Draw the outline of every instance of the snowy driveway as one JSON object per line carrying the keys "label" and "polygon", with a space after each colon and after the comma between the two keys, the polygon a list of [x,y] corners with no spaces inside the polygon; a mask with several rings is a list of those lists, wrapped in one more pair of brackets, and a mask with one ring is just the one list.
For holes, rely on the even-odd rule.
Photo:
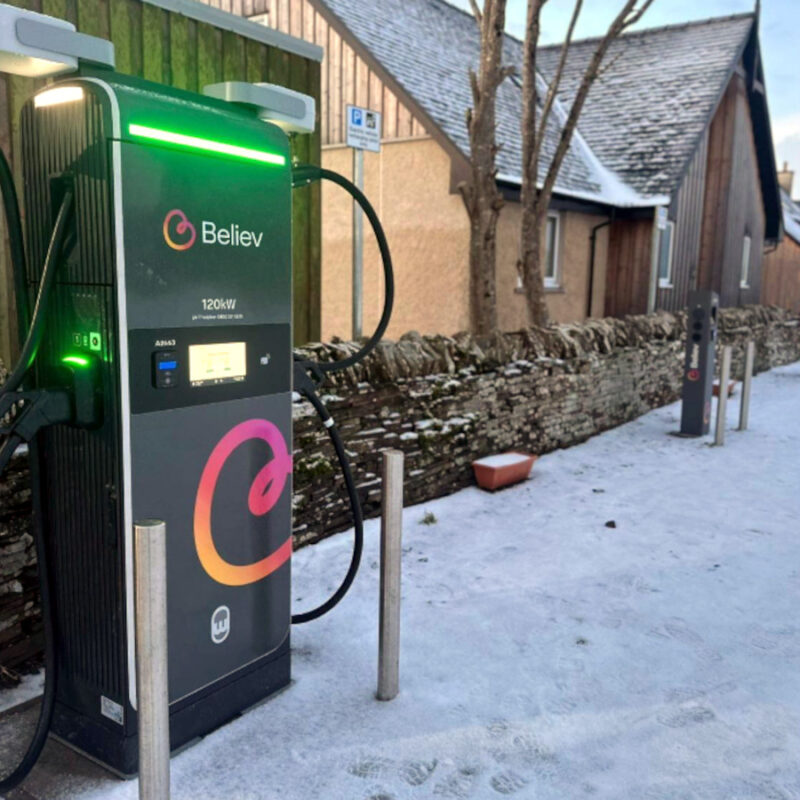
{"label": "snowy driveway", "polygon": [[[800,363],[756,378],[748,433],[729,432],[724,449],[667,435],[677,427],[679,405],[664,408],[577,447],[544,456],[527,483],[491,496],[474,489],[406,510],[401,695],[391,704],[373,700],[376,670],[377,522],[369,523],[363,570],[350,596],[329,617],[294,630],[294,686],[172,760],[173,797],[182,800],[414,800],[418,798],[630,798],[634,800],[800,798]],[[136,798],[136,783],[119,783],[51,743],[45,760],[26,784],[26,798]],[[298,554],[294,565],[296,606],[306,608],[333,586],[349,558],[350,535],[343,534]],[[734,426],[738,393],[728,409]],[[420,524],[427,510],[438,522]]]}

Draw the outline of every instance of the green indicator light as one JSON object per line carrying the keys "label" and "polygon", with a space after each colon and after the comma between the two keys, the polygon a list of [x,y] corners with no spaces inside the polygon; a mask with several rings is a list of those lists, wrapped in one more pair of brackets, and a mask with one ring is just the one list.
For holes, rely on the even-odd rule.
{"label": "green indicator light", "polygon": [[90,360],[86,357],[75,355],[71,355],[61,358],[62,362],[66,364],[70,364],[83,367],[88,367],[90,364]]}
{"label": "green indicator light", "polygon": [[131,135],[153,140],[246,159],[281,166],[286,165],[286,158],[279,154],[247,148],[227,143],[201,138],[180,133],[136,124],[129,124],[129,131]]}

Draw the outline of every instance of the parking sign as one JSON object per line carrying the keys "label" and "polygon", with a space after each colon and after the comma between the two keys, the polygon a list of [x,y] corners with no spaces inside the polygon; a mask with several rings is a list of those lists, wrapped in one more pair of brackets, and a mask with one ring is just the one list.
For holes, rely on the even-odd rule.
{"label": "parking sign", "polygon": [[368,150],[374,152],[380,152],[381,124],[381,113],[351,105],[346,106],[346,144],[350,147],[361,150]]}

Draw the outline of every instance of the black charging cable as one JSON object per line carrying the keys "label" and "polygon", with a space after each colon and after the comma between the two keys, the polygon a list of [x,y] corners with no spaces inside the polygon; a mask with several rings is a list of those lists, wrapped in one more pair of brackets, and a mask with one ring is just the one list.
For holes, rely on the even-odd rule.
{"label": "black charging cable", "polygon": [[[45,649],[45,683],[36,728],[26,751],[16,768],[0,781],[0,795],[4,795],[18,786],[28,775],[37,761],[45,745],[51,724],[56,698],[56,652],[52,603],[46,545],[40,525],[34,525],[34,537],[38,569]],[[13,398],[35,358],[42,339],[46,310],[57,266],[64,245],[73,207],[73,193],[68,189],[63,197],[49,243],[31,323],[17,364],[0,390],[0,402]],[[18,309],[24,308],[25,264],[21,225],[13,182],[7,187],[4,176],[12,174],[0,149],[0,183],[4,202],[5,216],[11,243]],[[3,427],[6,438],[0,450],[0,473],[2,473],[19,445],[30,440],[27,430],[24,435],[20,433],[12,411],[8,411],[10,422]],[[70,405],[68,401],[64,410],[62,393],[50,393],[53,403],[41,418],[49,424],[68,420]],[[30,400],[24,396],[38,393],[19,393],[25,404]],[[24,411],[19,416],[19,420],[31,419]],[[39,395],[46,400],[46,392]]]}
{"label": "black charging cable", "polygon": [[18,326],[21,335],[27,328],[28,317],[27,294],[25,282],[26,270],[26,262],[20,210],[11,167],[4,153],[0,147],[0,195],[2,199],[7,231],[15,291]]}
{"label": "black charging cable", "polygon": [[345,177],[333,171],[313,165],[300,164],[294,167],[292,174],[292,182],[293,188],[304,186],[321,179],[330,181],[345,189],[361,207],[370,223],[377,241],[383,266],[385,283],[384,306],[378,325],[373,333],[362,347],[354,354],[343,359],[327,362],[307,362],[323,373],[342,370],[353,366],[364,360],[369,353],[375,348],[384,335],[390,321],[394,302],[394,275],[390,251],[383,228],[375,210],[361,190]]}
{"label": "black charging cable", "polygon": [[394,281],[391,257],[385,234],[376,212],[363,193],[348,179],[337,173],[318,166],[301,164],[294,167],[292,175],[292,184],[294,188],[308,185],[317,180],[326,179],[345,189],[363,209],[375,234],[382,260],[385,279],[384,307],[376,330],[356,353],[337,361],[321,362],[295,357],[294,388],[311,403],[328,432],[343,474],[351,508],[354,526],[354,543],[351,561],[346,574],[338,589],[321,605],[310,611],[292,615],[292,624],[301,624],[318,618],[333,609],[348,592],[359,569],[363,548],[363,514],[351,468],[341,437],[330,414],[315,390],[324,382],[325,373],[349,368],[364,360],[375,348],[383,336],[390,321],[394,299]]}

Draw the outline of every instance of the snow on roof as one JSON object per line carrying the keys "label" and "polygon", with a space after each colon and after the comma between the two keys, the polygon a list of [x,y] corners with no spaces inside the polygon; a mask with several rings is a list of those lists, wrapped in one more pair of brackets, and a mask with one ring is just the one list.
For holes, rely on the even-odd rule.
{"label": "snow on roof", "polygon": [[[606,57],[604,71],[591,89],[579,122],[580,132],[600,161],[627,185],[642,193],[669,194],[676,189],[734,67],[746,43],[753,24],[753,15],[749,13],[636,31],[625,34],[612,42]],[[597,44],[597,38],[575,41],[571,46],[562,80],[561,99],[569,102],[577,89],[585,67]],[[539,48],[537,65],[547,79],[551,77],[557,66],[561,45]]]}
{"label": "snow on roof", "polygon": [[[611,44],[604,71],[592,89],[557,180],[556,193],[620,207],[664,205],[676,189],[751,30],[753,14],[742,14],[627,33]],[[470,149],[465,117],[473,102],[467,72],[479,64],[479,31],[472,16],[442,0],[317,0],[328,8],[433,120],[455,146],[467,156]],[[519,78],[505,80],[497,92],[498,180],[518,185],[521,180],[521,135],[522,96]],[[563,78],[560,100],[569,102],[598,40],[588,39],[572,43]],[[558,102],[546,130],[540,180],[554,152],[567,113]],[[559,57],[560,45],[540,48],[536,61],[545,79],[551,75]],[[504,40],[505,64],[522,68],[523,43],[508,34]]]}
{"label": "snow on roof", "polygon": [[781,197],[783,212],[783,223],[786,234],[800,245],[800,203],[793,201],[790,195],[785,190],[781,189]]}
{"label": "snow on roof", "polygon": [[[480,47],[478,28],[473,17],[441,0],[378,0],[371,4],[359,0],[319,0],[350,32],[424,110],[461,152],[468,156],[470,148],[465,119],[467,111],[473,104],[467,71],[478,66]],[[595,202],[630,205],[653,205],[658,199],[644,198],[634,189],[627,187],[591,154],[588,145],[575,137],[562,164],[556,187],[558,193]],[[520,127],[522,112],[521,88],[518,81],[506,80],[498,90],[496,113],[499,150],[497,157],[498,179],[515,184],[520,184],[522,161]],[[544,171],[557,146],[561,123],[558,113],[552,115],[545,134],[543,166]],[[519,66],[522,62],[522,42],[510,36],[505,36],[505,64]]]}

